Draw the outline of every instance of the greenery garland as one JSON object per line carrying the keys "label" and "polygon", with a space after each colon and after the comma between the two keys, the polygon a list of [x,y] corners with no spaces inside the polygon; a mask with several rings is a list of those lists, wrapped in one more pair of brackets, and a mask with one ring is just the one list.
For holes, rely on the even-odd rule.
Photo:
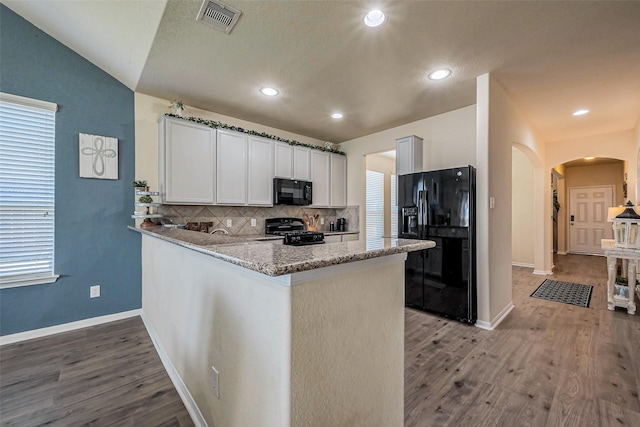
{"label": "greenery garland", "polygon": [[346,155],[346,153],[332,148],[303,143],[295,140],[290,140],[262,132],[258,132],[253,130],[249,130],[236,126],[229,125],[224,123],[213,120],[209,120],[191,116],[192,117],[183,117],[170,113],[166,113],[165,116],[172,117],[197,123],[202,124],[215,129],[223,129],[245,133],[251,135],[267,138],[286,143],[293,146],[300,146],[318,150],[342,155]]}

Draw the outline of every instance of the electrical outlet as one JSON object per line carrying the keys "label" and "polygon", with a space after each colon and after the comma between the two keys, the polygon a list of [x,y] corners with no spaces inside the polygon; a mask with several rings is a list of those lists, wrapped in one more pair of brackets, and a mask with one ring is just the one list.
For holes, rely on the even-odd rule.
{"label": "electrical outlet", "polygon": [[226,226],[228,227],[232,227],[232,221],[231,219],[227,219],[226,222]]}
{"label": "electrical outlet", "polygon": [[257,226],[257,222],[255,218],[252,218],[251,221],[251,225],[252,227],[256,227]]}
{"label": "electrical outlet", "polygon": [[212,378],[212,388],[215,395],[215,396],[219,398],[219,381],[218,383],[219,373],[213,365],[212,368],[213,373]]}
{"label": "electrical outlet", "polygon": [[100,285],[95,285],[90,287],[90,298],[93,298],[100,297]]}
{"label": "electrical outlet", "polygon": [[323,225],[324,225],[325,221],[325,220],[324,218],[320,218],[320,224]]}

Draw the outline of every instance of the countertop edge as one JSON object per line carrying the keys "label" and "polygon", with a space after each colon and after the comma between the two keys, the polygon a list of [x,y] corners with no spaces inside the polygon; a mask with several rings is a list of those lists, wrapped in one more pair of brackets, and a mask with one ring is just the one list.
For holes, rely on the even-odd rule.
{"label": "countertop edge", "polygon": [[[237,246],[250,244],[255,245],[263,244],[267,245],[279,244],[272,241],[260,241],[234,242],[215,245],[202,246],[156,232],[152,229],[147,230],[132,226],[128,226],[127,228],[145,235],[157,238],[238,266],[273,277],[286,275],[304,271],[364,260],[400,253],[428,249],[435,246],[435,242],[426,240],[395,239],[404,241],[404,245],[370,250],[362,250],[348,254],[340,254],[333,256],[302,261],[284,262],[279,264],[267,262],[257,262],[227,255],[216,250],[218,248]],[[359,241],[354,242],[328,243],[325,245],[344,245],[350,243],[356,245]],[[353,234],[353,232],[341,232],[341,234]]]}

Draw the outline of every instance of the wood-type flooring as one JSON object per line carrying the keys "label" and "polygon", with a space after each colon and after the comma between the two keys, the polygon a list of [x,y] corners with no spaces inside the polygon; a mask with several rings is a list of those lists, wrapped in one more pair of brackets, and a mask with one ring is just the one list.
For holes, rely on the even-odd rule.
{"label": "wood-type flooring", "polygon": [[[528,297],[546,277],[532,274],[529,268],[513,267],[513,299],[515,308],[503,323],[491,332],[410,309],[405,310],[405,427],[472,426],[640,426],[640,315],[628,315],[624,309],[606,310],[606,260],[601,257],[568,255],[555,257],[554,279],[594,285],[594,292],[589,309]],[[0,426],[192,426],[192,422],[162,365],[140,318],[138,317],[0,347]]]}
{"label": "wood-type flooring", "polygon": [[0,347],[0,426],[116,426],[121,427],[146,426],[193,426],[192,421],[163,366],[140,317],[137,317],[7,345]]}
{"label": "wood-type flooring", "polygon": [[[472,426],[564,426],[640,426],[640,314],[628,315],[626,309],[606,310],[606,259],[602,257],[574,255],[555,256],[554,276],[533,275],[530,268],[513,267],[513,301],[516,309],[493,331],[487,331],[406,308],[405,325],[405,427]],[[589,309],[533,298],[529,296],[546,277],[570,282],[595,285]]]}

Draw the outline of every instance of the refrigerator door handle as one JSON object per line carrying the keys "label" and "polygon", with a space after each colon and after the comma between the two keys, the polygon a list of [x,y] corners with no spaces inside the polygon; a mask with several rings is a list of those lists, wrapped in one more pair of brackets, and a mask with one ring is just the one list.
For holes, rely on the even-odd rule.
{"label": "refrigerator door handle", "polygon": [[427,191],[421,190],[419,193],[419,233],[418,233],[420,238],[426,238],[426,216],[427,212],[426,211],[426,199]]}

